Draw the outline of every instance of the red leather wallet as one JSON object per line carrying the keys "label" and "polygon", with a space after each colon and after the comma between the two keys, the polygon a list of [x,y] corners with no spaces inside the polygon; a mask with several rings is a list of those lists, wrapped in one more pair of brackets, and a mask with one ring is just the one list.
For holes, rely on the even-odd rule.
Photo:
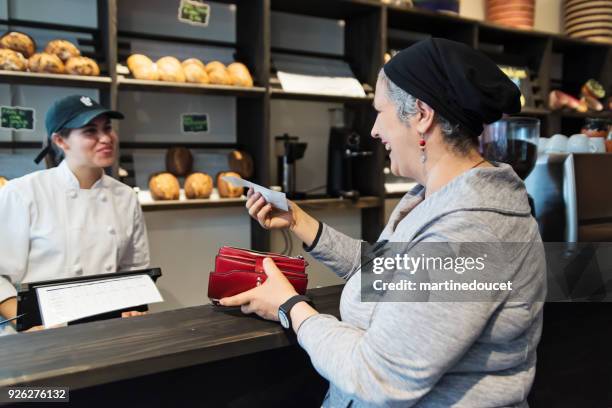
{"label": "red leather wallet", "polygon": [[261,285],[267,278],[263,268],[263,260],[267,257],[271,258],[293,286],[299,294],[304,294],[307,288],[308,278],[306,271],[307,262],[301,256],[291,257],[273,253],[268,253],[225,246],[219,250],[215,260],[215,270],[209,274],[208,296],[214,303],[222,298],[235,295]]}

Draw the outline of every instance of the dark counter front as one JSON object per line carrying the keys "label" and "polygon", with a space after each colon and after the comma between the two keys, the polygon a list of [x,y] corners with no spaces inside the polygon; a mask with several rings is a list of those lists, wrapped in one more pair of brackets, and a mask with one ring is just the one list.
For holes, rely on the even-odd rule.
{"label": "dark counter front", "polygon": [[[181,392],[185,401],[214,401],[223,405],[233,398],[227,392],[240,396],[242,388],[256,388],[260,394],[265,394],[265,385],[281,384],[294,376],[300,377],[295,381],[312,381],[309,387],[322,395],[312,396],[320,402],[326,386],[325,381],[316,374],[306,354],[299,346],[293,333],[284,331],[278,323],[244,315],[237,308],[230,312],[211,305],[206,305],[152,314],[136,318],[107,320],[32,333],[0,337],[0,387],[17,386],[61,386],[70,388],[71,402],[99,402],[102,394],[108,403],[116,398],[116,402],[142,402],[148,398],[148,402],[177,402],[175,392]],[[309,292],[319,312],[337,315],[342,285],[316,289]],[[251,403],[254,397],[251,390],[247,390]],[[194,399],[194,393],[201,396]]]}

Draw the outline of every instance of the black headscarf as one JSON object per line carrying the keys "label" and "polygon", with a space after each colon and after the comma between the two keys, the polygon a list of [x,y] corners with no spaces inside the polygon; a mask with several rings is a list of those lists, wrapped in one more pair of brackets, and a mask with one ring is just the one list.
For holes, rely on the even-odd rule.
{"label": "black headscarf", "polygon": [[483,54],[461,43],[439,38],[432,38],[418,42],[395,55],[384,67],[384,72],[389,79],[403,90],[431,106],[435,111],[454,124],[459,124],[466,132],[475,137],[482,133],[484,123],[488,124],[499,120],[503,113],[511,114],[520,112],[520,90],[498,67],[495,63]]}

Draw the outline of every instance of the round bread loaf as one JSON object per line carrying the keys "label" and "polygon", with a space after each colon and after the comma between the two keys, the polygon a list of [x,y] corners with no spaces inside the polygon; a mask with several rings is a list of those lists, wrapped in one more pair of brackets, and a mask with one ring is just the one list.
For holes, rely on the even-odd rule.
{"label": "round bread loaf", "polygon": [[252,157],[247,153],[242,151],[236,150],[232,150],[228,155],[228,162],[231,170],[239,174],[243,178],[248,179],[252,177],[254,167]]}
{"label": "round bread loaf", "polygon": [[222,63],[219,61],[212,61],[207,64],[206,65],[206,71],[209,72],[216,70],[226,71],[226,66]]}
{"label": "round bread loaf", "polygon": [[191,173],[193,165],[193,156],[191,152],[188,148],[182,147],[173,147],[168,149],[166,155],[166,171],[176,176],[181,177],[185,176],[190,173]]}
{"label": "round bread loaf", "polygon": [[4,187],[4,186],[8,181],[5,177],[1,176],[0,177],[0,188]]}
{"label": "round bread loaf", "polygon": [[178,200],[180,196],[180,187],[178,179],[172,174],[163,172],[165,173],[159,173],[152,176],[149,181],[149,187],[151,195],[155,200]]}
{"label": "round bread loaf", "polygon": [[4,48],[13,50],[22,54],[26,59],[33,55],[36,51],[36,46],[34,40],[28,35],[20,32],[14,31],[9,31],[0,37],[0,48]]}
{"label": "round bread loaf", "polygon": [[200,59],[196,58],[190,58],[185,60],[181,63],[183,67],[184,68],[189,65],[194,64],[198,65],[200,67],[205,70],[206,70],[206,66]]}
{"label": "round bread loaf", "polygon": [[183,71],[187,82],[192,83],[207,84],[210,82],[209,77],[207,73],[204,68],[195,63],[187,64],[187,65],[183,64]]}
{"label": "round bread loaf", "polygon": [[234,62],[227,67],[233,85],[247,87],[253,87],[253,80],[251,75],[247,67],[243,64],[238,62]]}
{"label": "round bread loaf", "polygon": [[163,81],[172,82],[185,82],[186,80],[184,72],[181,64],[179,60],[173,57],[168,56],[160,58],[156,63],[159,75],[159,79]]}
{"label": "round bread loaf", "polygon": [[239,186],[235,186],[228,182],[222,179],[223,176],[230,176],[234,177],[241,178],[239,174],[235,172],[220,172],[216,178],[217,183],[217,187],[220,197],[225,198],[237,198],[243,195],[243,187]]}
{"label": "round bread loaf", "polygon": [[197,172],[191,174],[186,178],[184,186],[186,197],[189,199],[200,199],[209,198],[212,192],[213,188],[213,181],[211,176],[205,173]]}
{"label": "round bread loaf", "polygon": [[230,76],[226,69],[222,70],[218,69],[216,70],[208,71],[208,73],[209,79],[211,84],[222,85],[231,85],[232,81]]}
{"label": "round bread loaf", "polygon": [[151,81],[157,81],[159,78],[159,74],[157,71],[157,66],[150,58],[145,55],[139,54],[133,54],[128,57],[127,62],[128,67],[134,78],[139,79],[145,79]]}
{"label": "round bread loaf", "polygon": [[99,66],[93,59],[86,57],[80,56],[72,57],[66,62],[65,67],[65,72],[69,74],[77,75],[90,76],[99,76],[100,72]]}
{"label": "round bread loaf", "polygon": [[46,73],[51,73],[60,74],[64,73],[65,68],[63,63],[59,57],[53,54],[43,53],[37,53],[28,59],[28,64],[29,70],[33,72]]}
{"label": "round bread loaf", "polygon": [[80,50],[72,43],[69,41],[60,39],[56,39],[49,42],[45,47],[44,52],[56,55],[65,63],[71,58],[80,56],[81,54]]}
{"label": "round bread loaf", "polygon": [[0,70],[19,71],[26,71],[28,63],[27,59],[20,53],[9,49],[0,49]]}

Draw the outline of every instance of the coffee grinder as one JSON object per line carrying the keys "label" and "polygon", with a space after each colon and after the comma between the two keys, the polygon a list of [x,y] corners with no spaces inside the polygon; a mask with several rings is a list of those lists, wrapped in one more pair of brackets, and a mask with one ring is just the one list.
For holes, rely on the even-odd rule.
{"label": "coffee grinder", "polygon": [[282,188],[288,198],[293,199],[301,199],[305,197],[305,193],[296,191],[296,161],[303,158],[305,151],[307,147],[307,143],[298,142],[298,138],[285,133],[281,136],[275,136],[276,147],[278,183]]}
{"label": "coffee grinder", "polygon": [[355,173],[355,168],[363,158],[373,155],[372,151],[363,150],[360,145],[360,135],[352,129],[352,112],[341,108],[330,109],[331,119],[331,125],[328,149],[327,178],[327,194],[332,197],[341,197],[354,199],[358,199],[360,195],[359,191],[354,188],[353,178]]}

